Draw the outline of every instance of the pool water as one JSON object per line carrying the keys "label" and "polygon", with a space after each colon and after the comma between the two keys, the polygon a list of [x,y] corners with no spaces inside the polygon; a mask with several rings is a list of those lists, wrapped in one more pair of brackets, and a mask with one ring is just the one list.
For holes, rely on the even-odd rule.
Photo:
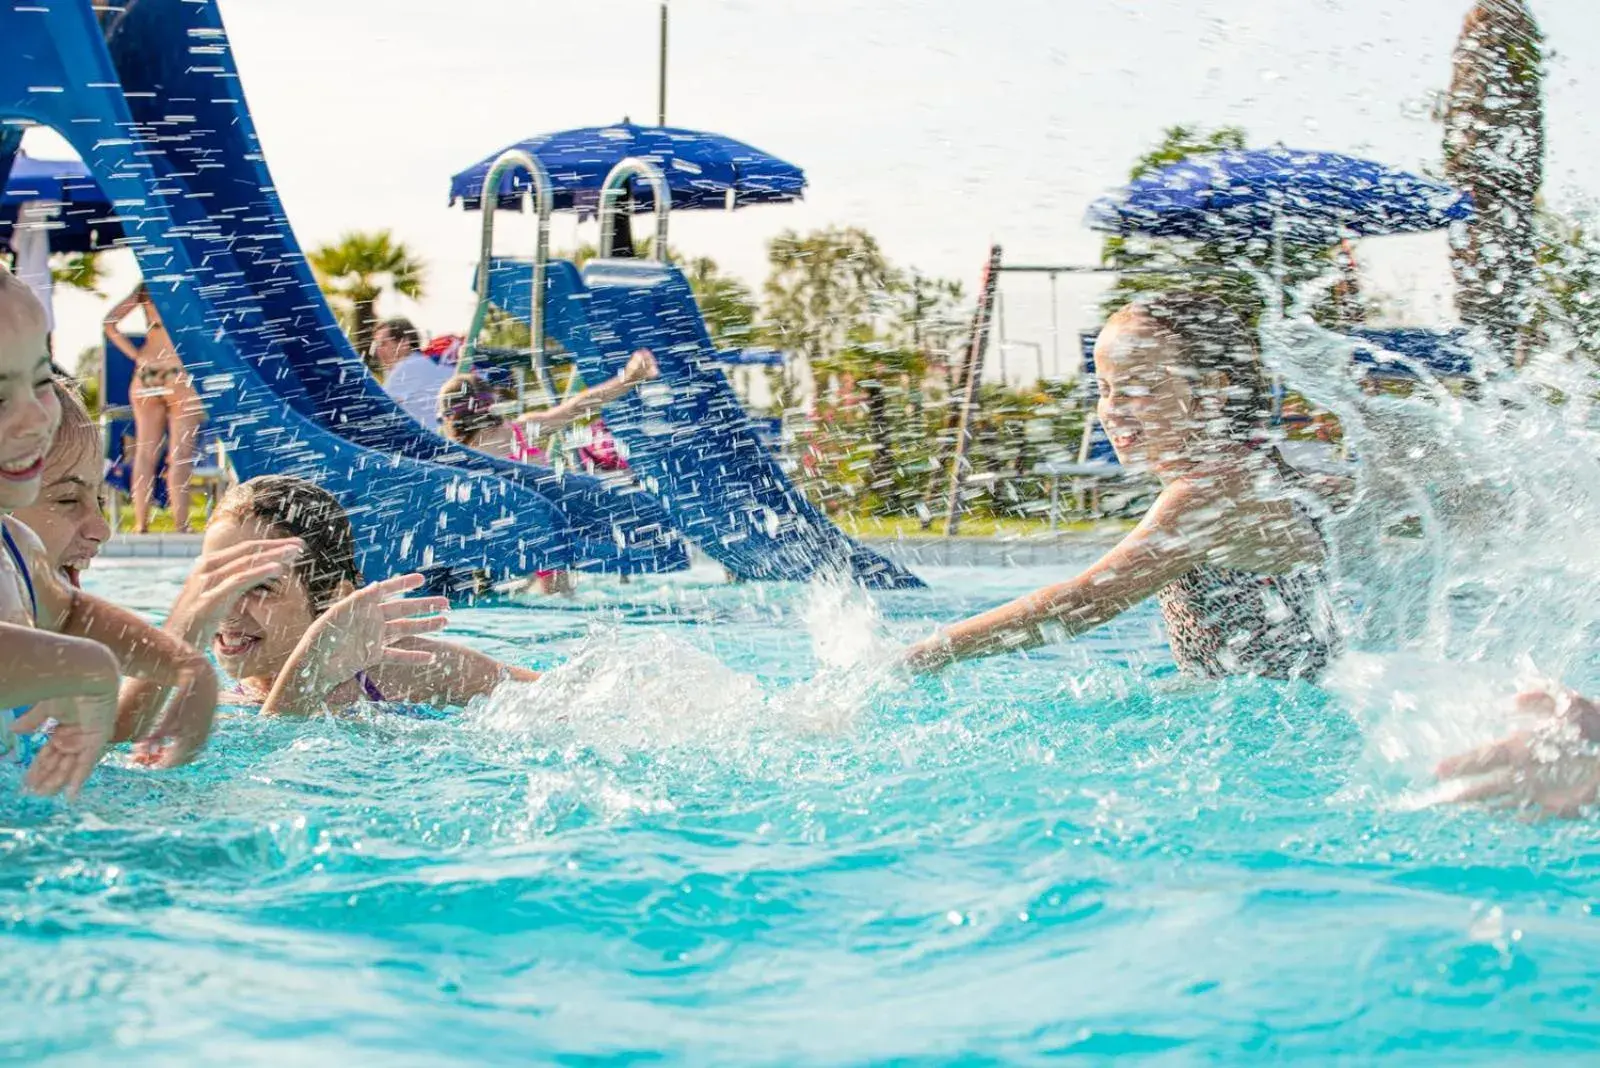
{"label": "pool water", "polygon": [[[588,585],[576,601],[458,611],[451,633],[483,650],[551,673],[440,722],[380,714],[299,723],[228,714],[199,764],[175,773],[144,773],[113,757],[76,804],[17,799],[0,841],[4,940],[0,1054],[17,1063],[446,1065],[661,1062],[702,1064],[1007,1063],[1127,1054],[1149,1063],[1334,1062],[1583,1063],[1600,1054],[1600,850],[1590,823],[1530,825],[1510,814],[1423,805],[1431,761],[1492,729],[1491,684],[1461,671],[1370,661],[1324,689],[1254,681],[1196,685],[1176,677],[1149,606],[1075,643],[905,682],[878,666],[884,650],[957,616],[1060,577],[1060,569],[927,571],[932,590],[882,595],[720,584],[712,574]],[[91,588],[158,616],[180,583],[182,565],[110,562],[90,572]]]}

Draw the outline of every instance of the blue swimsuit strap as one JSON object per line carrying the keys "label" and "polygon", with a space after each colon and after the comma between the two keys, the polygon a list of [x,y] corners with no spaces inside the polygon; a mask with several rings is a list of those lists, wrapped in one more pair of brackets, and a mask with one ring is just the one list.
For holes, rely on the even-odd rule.
{"label": "blue swimsuit strap", "polygon": [[21,578],[28,595],[33,616],[37,619],[38,611],[38,605],[36,593],[30,574],[23,557],[11,533],[4,523],[0,521],[0,537],[3,537],[4,546],[14,563]]}

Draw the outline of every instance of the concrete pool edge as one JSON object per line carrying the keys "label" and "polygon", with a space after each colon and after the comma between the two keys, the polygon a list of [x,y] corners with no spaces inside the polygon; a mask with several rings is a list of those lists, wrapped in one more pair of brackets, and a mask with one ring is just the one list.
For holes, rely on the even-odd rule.
{"label": "concrete pool edge", "polygon": [[[1049,565],[1070,561],[1082,561],[1086,546],[1108,544],[1120,536],[1125,528],[1119,524],[1094,530],[1038,536],[944,538],[935,535],[888,538],[863,538],[858,540],[905,567],[1014,567]],[[115,537],[102,548],[100,556],[108,560],[161,559],[191,559],[199,555],[202,537],[197,534],[125,534]]]}

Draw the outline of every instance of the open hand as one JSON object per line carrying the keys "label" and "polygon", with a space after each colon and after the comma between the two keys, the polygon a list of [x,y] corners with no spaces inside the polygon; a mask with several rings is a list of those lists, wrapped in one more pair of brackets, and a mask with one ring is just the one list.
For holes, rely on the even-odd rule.
{"label": "open hand", "polygon": [[363,587],[330,606],[312,625],[285,671],[293,670],[298,661],[311,668],[323,694],[361,672],[383,663],[426,663],[432,661],[432,653],[396,647],[401,639],[440,630],[447,624],[448,601],[442,597],[408,598],[404,595],[424,584],[420,574],[408,574]]}
{"label": "open hand", "polygon": [[40,703],[13,724],[13,732],[20,736],[38,731],[49,720],[57,721],[48,742],[36,752],[24,780],[27,791],[43,796],[49,796],[65,791],[69,798],[75,798],[109,744],[117,715],[116,690],[109,693],[56,699]]}
{"label": "open hand", "polygon": [[1535,723],[1504,738],[1443,761],[1436,771],[1441,779],[1472,780],[1450,800],[1460,803],[1486,801],[1506,806],[1528,808],[1550,816],[1577,817],[1600,796],[1600,755],[1593,747],[1600,739],[1600,705],[1573,693],[1555,695],[1536,691],[1517,696],[1516,713],[1535,719]]}
{"label": "open hand", "polygon": [[176,767],[191,762],[208,739],[215,713],[219,688],[215,673],[208,663],[201,663],[183,675],[160,720],[136,746],[135,757],[142,764],[164,768]]}
{"label": "open hand", "polygon": [[299,538],[246,541],[217,552],[205,554],[198,559],[175,600],[163,629],[199,650],[207,648],[221,623],[233,610],[243,596],[262,583],[286,576],[305,547]]}

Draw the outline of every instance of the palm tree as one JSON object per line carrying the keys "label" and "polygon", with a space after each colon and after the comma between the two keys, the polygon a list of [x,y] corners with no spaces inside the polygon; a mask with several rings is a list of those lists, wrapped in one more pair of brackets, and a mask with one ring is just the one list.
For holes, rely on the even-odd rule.
{"label": "palm tree", "polygon": [[424,295],[424,265],[404,243],[395,240],[391,231],[386,229],[375,232],[347,232],[334,244],[321,246],[310,253],[309,259],[323,292],[343,315],[345,327],[356,350],[366,356],[378,318],[375,305],[386,288],[416,301]]}
{"label": "palm tree", "polygon": [[1443,107],[1445,176],[1453,185],[1471,191],[1476,211],[1451,257],[1462,321],[1483,331],[1515,364],[1524,361],[1538,267],[1537,198],[1543,177],[1545,130],[1542,97],[1542,35],[1525,0],[1477,0],[1466,18],[1453,59],[1452,81]]}

